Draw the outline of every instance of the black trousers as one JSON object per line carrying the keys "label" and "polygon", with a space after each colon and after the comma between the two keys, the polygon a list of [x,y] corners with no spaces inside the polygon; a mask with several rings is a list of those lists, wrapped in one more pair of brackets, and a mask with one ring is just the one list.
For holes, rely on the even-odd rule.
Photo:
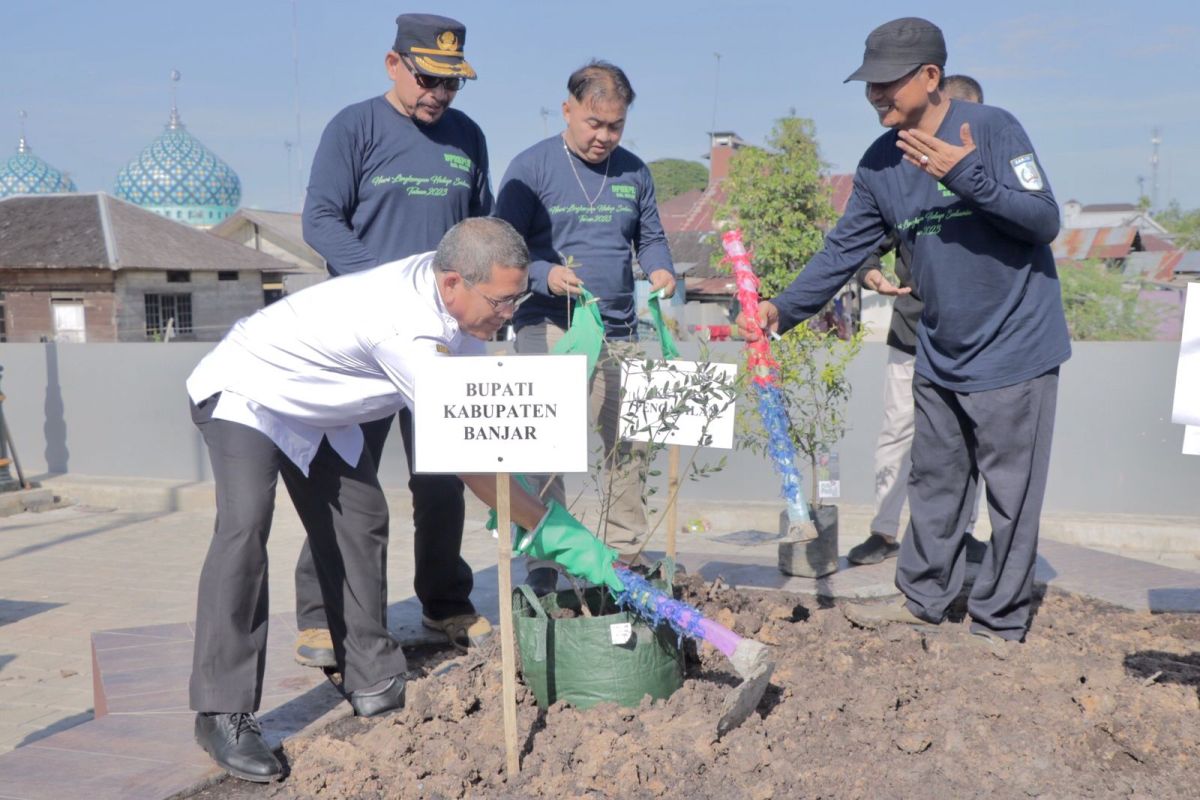
{"label": "black trousers", "polygon": [[217,513],[214,534],[199,580],[193,665],[190,682],[190,706],[195,711],[232,713],[257,711],[262,693],[268,618],[268,563],[266,547],[272,520],[277,479],[282,476],[317,558],[316,578],[327,609],[334,648],[346,691],[354,691],[405,671],[406,663],[400,646],[387,632],[383,577],[380,566],[386,558],[388,511],[371,451],[365,450],[357,466],[348,466],[325,441],[304,476],[265,434],[245,425],[211,418],[218,395],[192,406],[192,416],[208,447],[216,489]]}
{"label": "black trousers", "polygon": [[[433,620],[475,612],[470,596],[473,586],[473,572],[461,555],[465,508],[463,483],[454,475],[413,475],[413,453],[412,412],[405,408],[398,415],[410,476],[408,485],[412,496],[414,528],[414,590],[422,605],[424,615]],[[297,626],[300,630],[328,627],[311,549],[306,541],[295,568]],[[366,448],[378,464],[391,426],[392,417],[362,424]],[[381,568],[386,577],[386,552]]]}
{"label": "black trousers", "polygon": [[1007,639],[1018,640],[1025,636],[1032,610],[1032,591],[1042,506],[1047,480],[1056,407],[1058,368],[1032,379],[999,389],[969,393],[954,392],[917,375],[914,379],[915,427],[908,495],[911,522],[897,559],[896,586],[907,596],[909,611],[932,622],[940,622],[962,588],[965,571],[964,531],[971,517],[979,477],[985,481],[992,536],[967,603],[973,630],[988,629]]}

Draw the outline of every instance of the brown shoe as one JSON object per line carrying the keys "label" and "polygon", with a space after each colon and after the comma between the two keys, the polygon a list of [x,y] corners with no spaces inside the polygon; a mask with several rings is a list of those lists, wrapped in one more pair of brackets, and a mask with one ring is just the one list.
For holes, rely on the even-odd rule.
{"label": "brown shoe", "polygon": [[491,625],[487,619],[475,613],[464,614],[452,616],[441,620],[434,620],[423,615],[422,623],[426,628],[445,633],[450,642],[460,648],[464,649],[481,644],[492,635],[493,630]]}
{"label": "brown shoe", "polygon": [[331,636],[327,629],[311,628],[300,631],[295,644],[295,661],[304,666],[320,668],[335,668],[337,664]]}
{"label": "brown shoe", "polygon": [[1009,640],[990,630],[975,626],[967,640],[979,649],[983,649],[999,660],[1007,660],[1019,644],[1018,641]]}
{"label": "brown shoe", "polygon": [[860,627],[874,630],[889,624],[930,625],[935,624],[914,615],[908,608],[906,599],[902,597],[899,602],[884,605],[872,604],[846,604],[842,609],[845,617],[852,623]]}

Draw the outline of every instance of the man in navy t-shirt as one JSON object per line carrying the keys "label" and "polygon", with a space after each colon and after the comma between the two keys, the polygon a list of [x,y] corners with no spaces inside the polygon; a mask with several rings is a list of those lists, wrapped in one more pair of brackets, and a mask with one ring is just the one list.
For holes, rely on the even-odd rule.
{"label": "man in navy t-shirt", "polygon": [[[673,295],[676,275],[660,220],[650,171],[638,157],[619,146],[627,114],[635,94],[624,72],[612,64],[595,60],[571,74],[563,114],[567,129],[521,152],[510,164],[498,192],[496,215],[511,223],[525,238],[530,250],[530,297],[514,314],[518,353],[548,353],[568,327],[573,300],[583,287],[598,299],[607,341],[590,386],[591,417],[598,422],[606,454],[608,511],[601,537],[625,557],[637,552],[646,527],[644,493],[645,447],[618,440],[620,397],[620,360],[636,354],[637,320],[632,262],[634,253],[653,290],[662,289],[664,298]],[[536,592],[550,591],[557,576],[552,570],[534,567],[528,579]],[[551,484],[550,496],[565,502],[561,477]]]}
{"label": "man in navy t-shirt", "polygon": [[[384,59],[392,86],[387,93],[344,108],[327,125],[315,155],[303,213],[304,240],[324,257],[332,277],[435,250],[444,233],[464,218],[490,215],[492,204],[486,144],[482,130],[465,114],[450,107],[458,91],[477,74],[464,57],[465,27],[454,19],[428,14],[407,14],[397,17],[397,38]],[[464,646],[480,641],[492,631],[486,619],[476,613],[470,599],[474,574],[460,554],[465,511],[462,482],[455,476],[411,475],[409,482],[413,503],[416,594],[422,603],[424,623]],[[298,661],[311,667],[335,664],[323,603],[307,541],[296,569]],[[378,464],[391,423],[390,417],[362,425],[366,444]],[[412,416],[407,409],[397,415],[412,474]]]}
{"label": "man in navy t-shirt", "polygon": [[863,65],[846,80],[864,80],[867,98],[889,131],[870,147],[859,164],[847,210],[819,252],[780,296],[761,305],[760,321],[767,329],[787,330],[818,311],[891,231],[912,254],[914,292],[925,302],[917,338],[914,384],[915,426],[909,487],[910,525],[899,552],[896,583],[905,596],[900,606],[849,606],[845,611],[852,621],[869,627],[889,622],[940,623],[963,584],[966,558],[963,537],[978,474],[985,480],[993,534],[967,603],[976,639],[1002,658],[1008,642],[1021,641],[1029,624],[1040,514],[1047,476],[1060,364],[1070,357],[1070,343],[1050,244],[1060,228],[1058,208],[1030,141],[1014,116],[998,108],[947,99],[941,90],[946,53],[942,31],[926,20],[906,18],[883,24],[869,35]]}

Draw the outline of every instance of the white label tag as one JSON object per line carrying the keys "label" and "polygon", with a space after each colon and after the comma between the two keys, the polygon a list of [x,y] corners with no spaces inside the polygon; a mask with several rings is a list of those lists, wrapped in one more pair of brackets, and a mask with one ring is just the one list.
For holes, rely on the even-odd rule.
{"label": "white label tag", "polygon": [[632,623],[626,622],[622,623],[615,623],[610,625],[610,636],[612,644],[617,645],[622,645],[628,642],[632,637],[633,632],[632,627]]}

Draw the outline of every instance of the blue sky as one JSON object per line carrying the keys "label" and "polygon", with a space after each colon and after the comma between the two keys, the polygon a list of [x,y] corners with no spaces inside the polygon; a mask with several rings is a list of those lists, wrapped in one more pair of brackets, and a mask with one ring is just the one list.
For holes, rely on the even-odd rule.
{"label": "blue sky", "polygon": [[[638,94],[627,125],[626,144],[646,160],[664,157],[696,158],[706,152],[714,105],[715,52],[721,53],[716,123],[753,143],[763,143],[775,119],[791,112],[814,119],[823,155],[834,171],[849,171],[881,130],[858,85],[841,82],[860,62],[865,36],[875,25],[900,15],[925,16],[943,28],[949,47],[948,71],[971,74],[982,82],[989,102],[1014,112],[1029,132],[1060,202],[1133,202],[1141,175],[1150,194],[1150,131],[1161,128],[1158,204],[1176,199],[1186,208],[1200,207],[1200,6],[1184,0],[1133,3],[1099,0],[1074,13],[1052,3],[844,3],[615,0],[602,4],[501,0],[405,5],[367,0],[299,0],[301,152],[308,162],[326,121],[343,106],[387,90],[383,59],[394,38],[394,16],[404,11],[429,11],[459,18],[468,25],[467,56],[482,77],[461,92],[455,104],[477,120],[488,137],[495,186],[512,156],[544,136],[543,108],[550,109],[549,132],[558,131],[567,74],[590,57],[603,57],[625,67]],[[296,141],[290,0],[212,0],[194,4],[114,0],[102,3],[67,0],[5,3],[0,50],[0,155],[16,146],[19,109],[28,111],[27,135],[34,152],[72,175],[82,191],[111,190],[118,170],[162,130],[170,107],[169,72],[180,69],[179,106],[186,127],[238,171],[243,183],[243,205],[265,208],[299,207],[298,168],[289,169],[284,140]]]}

